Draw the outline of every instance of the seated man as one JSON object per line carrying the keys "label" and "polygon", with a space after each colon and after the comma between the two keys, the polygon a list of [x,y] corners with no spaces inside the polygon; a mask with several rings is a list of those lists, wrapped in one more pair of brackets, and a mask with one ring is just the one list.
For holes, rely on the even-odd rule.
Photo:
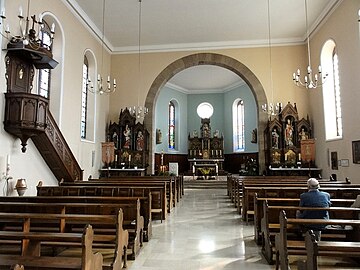
{"label": "seated man", "polygon": [[[331,203],[330,201],[330,197],[329,193],[325,192],[319,191],[319,182],[314,178],[310,178],[307,182],[308,188],[308,192],[304,193],[300,195],[300,207],[330,207]],[[328,211],[324,210],[320,211],[313,210],[315,211],[307,210],[297,213],[297,218],[314,219],[328,219],[329,217]],[[327,226],[317,225],[309,225],[304,227],[306,229],[310,229],[314,230],[314,232],[318,240],[320,239],[321,231]]]}

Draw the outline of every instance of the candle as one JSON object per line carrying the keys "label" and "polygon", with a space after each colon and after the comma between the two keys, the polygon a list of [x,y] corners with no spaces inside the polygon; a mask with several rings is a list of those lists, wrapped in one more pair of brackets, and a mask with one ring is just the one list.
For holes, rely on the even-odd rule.
{"label": "candle", "polygon": [[18,14],[19,17],[23,17],[23,10],[21,5],[19,8],[19,16]]}
{"label": "candle", "polygon": [[218,174],[218,165],[216,163],[216,174]]}
{"label": "candle", "polygon": [[51,33],[54,33],[55,31],[55,25],[53,22],[51,28]]}
{"label": "candle", "polygon": [[195,174],[195,166],[193,166],[192,169],[193,174]]}
{"label": "candle", "polygon": [[129,155],[129,163],[131,160],[131,155]]}
{"label": "candle", "polygon": [[4,7],[1,11],[1,16],[2,18],[6,18],[5,12],[5,8]]}
{"label": "candle", "polygon": [[115,162],[117,162],[118,158],[117,154],[116,156],[115,154]]}
{"label": "candle", "polygon": [[301,160],[301,153],[298,154],[298,159]]}
{"label": "candle", "polygon": [[10,165],[10,155],[7,155],[7,163],[6,164],[8,168]]}

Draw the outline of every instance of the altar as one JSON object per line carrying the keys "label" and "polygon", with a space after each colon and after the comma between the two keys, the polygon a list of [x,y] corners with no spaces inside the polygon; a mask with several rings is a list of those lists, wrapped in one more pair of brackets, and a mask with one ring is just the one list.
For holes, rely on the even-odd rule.
{"label": "altar", "polygon": [[223,171],[223,165],[224,159],[199,159],[193,158],[195,159],[188,159],[188,161],[190,165],[190,169],[194,178],[196,176],[203,176],[207,177],[210,176],[214,176],[218,177],[219,173],[221,174]]}

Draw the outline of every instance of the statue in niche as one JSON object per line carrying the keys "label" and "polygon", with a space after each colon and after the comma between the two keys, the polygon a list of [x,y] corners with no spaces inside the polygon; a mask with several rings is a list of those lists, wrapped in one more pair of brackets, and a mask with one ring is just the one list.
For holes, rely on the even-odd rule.
{"label": "statue in niche", "polygon": [[272,148],[277,149],[279,148],[279,134],[278,134],[276,129],[273,129],[272,134]]}
{"label": "statue in niche", "polygon": [[293,130],[294,130],[290,119],[287,119],[287,122],[285,130],[285,142],[286,146],[291,146],[295,145],[293,143]]}
{"label": "statue in niche", "polygon": [[136,150],[141,151],[144,149],[144,137],[142,133],[142,131],[138,131],[136,142]]}
{"label": "statue in niche", "polygon": [[131,141],[131,131],[127,123],[125,129],[123,133],[125,138],[125,140],[123,148],[130,149]]}
{"label": "statue in niche", "polygon": [[308,136],[304,129],[305,128],[302,128],[300,133],[299,134],[299,139],[300,141],[305,140],[309,139],[308,138]]}

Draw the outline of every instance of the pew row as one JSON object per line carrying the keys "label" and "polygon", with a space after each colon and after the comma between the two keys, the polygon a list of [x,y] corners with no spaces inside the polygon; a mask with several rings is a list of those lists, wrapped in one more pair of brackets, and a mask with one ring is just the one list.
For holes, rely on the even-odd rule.
{"label": "pew row", "polygon": [[[280,230],[281,225],[279,221],[279,216],[281,211],[286,211],[287,216],[292,218],[296,218],[296,211],[328,211],[330,218],[335,219],[356,219],[360,212],[360,208],[332,207],[327,208],[313,207],[285,206],[275,205],[277,206],[269,206],[266,202],[263,204],[264,208],[264,215],[261,221],[261,233],[260,231],[262,242],[262,252],[265,258],[270,264],[273,263],[273,256],[275,253],[275,236]],[[347,239],[352,232],[346,229],[339,229],[335,230],[328,230],[324,231],[323,238],[326,239],[336,239],[343,240]],[[293,238],[297,238],[301,229],[296,226],[291,226],[288,228],[288,232],[291,233]]]}
{"label": "pew row", "polygon": [[[290,269],[289,262],[289,255],[306,256],[305,242],[303,236],[301,240],[288,240],[288,227],[291,226],[316,225],[348,226],[353,227],[348,238],[353,241],[339,240],[334,240],[334,243],[329,250],[323,250],[320,255],[335,256],[339,250],[340,253],[342,248],[336,249],[340,246],[341,248],[341,243],[345,243],[345,245],[351,245],[351,242],[355,242],[359,243],[359,232],[360,220],[336,219],[305,219],[287,218],[286,211],[281,211],[279,218],[280,222],[280,232],[276,234],[275,239],[276,265],[276,269],[286,270]],[[353,254],[349,253],[350,258]],[[357,243],[354,247],[358,247]]]}
{"label": "pew row", "polygon": [[[183,181],[184,183],[183,176],[181,175],[179,176],[122,176],[107,178],[102,178],[96,179],[92,178],[88,179],[88,182],[108,183],[113,182],[148,182],[152,182],[165,181],[171,183],[172,187],[171,188],[173,196],[173,206],[175,206],[177,202],[179,202],[181,198],[184,194],[184,186]],[[80,181],[75,181],[78,182],[82,182]],[[170,187],[167,189],[170,190]]]}
{"label": "pew row", "polygon": [[[53,209],[57,204],[59,211],[64,208],[63,213],[78,213],[81,209],[76,212],[74,212],[76,208],[89,206],[89,208],[85,213],[92,214],[103,214],[105,207],[109,209],[105,212],[113,214],[117,212],[117,208],[125,208],[122,210],[133,210],[129,213],[125,211],[124,224],[127,225],[136,220],[141,220],[135,224],[140,224],[141,229],[142,218],[144,223],[143,230],[143,240],[147,241],[151,238],[152,232],[151,202],[151,196],[145,197],[119,197],[83,196],[24,196],[18,197],[13,196],[9,197],[0,197],[0,211],[7,209],[13,210],[10,204],[7,208],[6,204],[17,203],[25,206],[29,203],[35,203],[39,207],[31,208],[30,211],[43,212],[45,213],[49,211],[48,206],[51,205]],[[140,215],[138,212],[138,199],[140,202]],[[133,208],[126,206],[127,205],[133,205]],[[12,207],[20,207],[15,205]],[[24,210],[24,206],[23,208],[18,210]],[[69,210],[65,210],[66,206]]]}
{"label": "pew row", "polygon": [[[143,242],[144,220],[140,213],[140,200],[138,199],[135,201],[119,204],[119,202],[115,203],[104,203],[103,201],[100,203],[89,203],[78,200],[73,200],[69,202],[66,197],[57,198],[56,203],[51,196],[52,199],[45,202],[0,202],[0,217],[2,212],[12,213],[11,212],[31,213],[54,214],[64,214],[87,215],[115,215],[120,211],[122,212],[122,216],[121,227],[128,231],[128,236],[127,247],[129,251],[129,257],[134,260],[139,252]],[[106,229],[106,234],[112,233],[115,235],[117,232],[117,224],[106,224],[105,220],[103,224],[96,224],[95,231],[103,231]],[[65,218],[60,229],[61,231],[68,230],[74,231],[79,230],[79,226],[75,227],[72,223],[71,227],[67,224],[65,224]],[[39,221],[37,226],[46,227],[48,230],[59,231],[59,228],[43,222],[39,224]],[[115,250],[115,252],[119,252],[119,250]]]}
{"label": "pew row", "polygon": [[[245,222],[249,214],[254,215],[254,197],[256,193],[258,197],[266,198],[264,197],[281,198],[300,198],[300,194],[307,192],[308,190],[307,186],[286,186],[280,187],[276,186],[262,187],[244,186],[243,188],[242,217]],[[355,199],[360,193],[360,188],[354,185],[348,185],[345,187],[328,187],[324,184],[320,186],[320,190],[324,191],[329,193],[332,199]]]}
{"label": "pew row", "polygon": [[[94,234],[91,225],[87,225],[84,229],[84,233],[56,233],[38,232],[0,231],[0,240],[15,240],[19,242],[22,247],[22,254],[16,255],[0,254],[0,266],[9,268],[14,265],[20,264],[27,268],[47,267],[47,269],[70,269],[93,270],[102,270],[103,264],[103,257],[101,253],[93,253],[92,246]],[[56,242],[65,244],[74,243],[78,243],[81,248],[81,257],[77,257],[43,256],[40,254],[41,246],[45,241],[48,244]],[[20,269],[22,268],[16,267],[13,269]]]}
{"label": "pew row", "polygon": [[314,233],[312,230],[308,230],[305,235],[306,261],[298,261],[298,270],[318,270],[318,256],[343,257],[349,257],[360,258],[360,242],[345,242],[323,241],[317,241]]}
{"label": "pew row", "polygon": [[159,203],[162,210],[162,219],[166,219],[166,216],[169,211],[167,206],[169,202],[167,199],[166,192],[167,192],[166,183],[155,183],[155,184],[146,186],[141,184],[140,185],[102,186],[81,185],[63,186],[43,186],[41,180],[37,186],[37,196],[86,196],[117,197],[147,197],[151,196],[152,206],[156,203],[152,194],[157,193],[159,194],[160,199]]}
{"label": "pew row", "polygon": [[[73,234],[79,233],[88,223],[92,224],[93,236],[93,241],[92,245],[93,249],[104,251],[112,255],[108,260],[104,261],[103,268],[115,270],[126,266],[126,253],[129,242],[129,236],[128,231],[122,228],[123,220],[123,212],[121,208],[116,215],[107,215],[71,214],[31,213],[22,213],[0,212],[0,225],[1,231],[6,239],[1,238],[0,233],[1,253],[13,253],[17,254],[17,249],[12,245],[17,244],[16,240],[7,235],[13,235],[12,232],[33,233],[38,233],[59,234],[60,239],[62,233]],[[70,240],[65,243],[61,241],[53,241],[47,240],[43,245],[52,247],[52,253],[58,254],[58,249],[71,247],[76,249],[80,244],[75,241],[70,244]],[[22,255],[24,248],[24,242],[21,247]],[[41,252],[40,248],[37,252]]]}
{"label": "pew row", "polygon": [[[261,221],[264,216],[264,204],[265,202],[270,206],[286,207],[289,206],[298,207],[300,202],[300,198],[269,198],[271,197],[259,198],[255,193],[254,200],[254,240],[259,246],[262,242],[261,225]],[[332,207],[350,207],[355,200],[353,199],[331,199]],[[274,216],[278,221],[279,212]]]}

